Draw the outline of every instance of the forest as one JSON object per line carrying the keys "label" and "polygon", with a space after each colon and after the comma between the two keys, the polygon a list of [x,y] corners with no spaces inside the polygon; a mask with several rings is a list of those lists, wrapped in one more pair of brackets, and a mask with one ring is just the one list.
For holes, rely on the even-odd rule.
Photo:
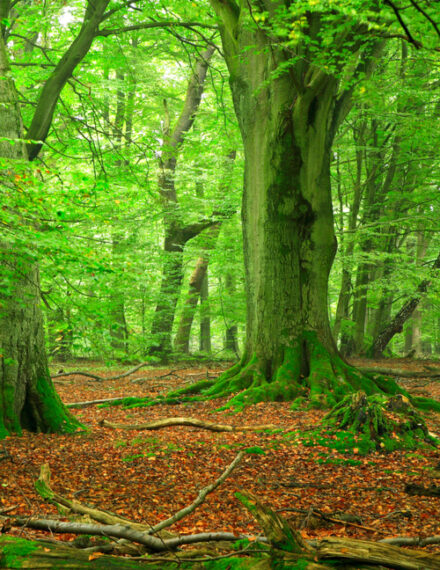
{"label": "forest", "polygon": [[437,225],[440,195],[440,5],[433,0],[0,0],[0,568],[347,568],[440,569],[439,499],[440,495],[440,240]]}

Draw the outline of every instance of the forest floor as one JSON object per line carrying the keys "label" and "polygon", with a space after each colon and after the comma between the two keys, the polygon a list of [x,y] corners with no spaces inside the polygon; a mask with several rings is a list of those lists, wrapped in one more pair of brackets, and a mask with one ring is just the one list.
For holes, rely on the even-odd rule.
{"label": "forest floor", "polygon": [[[241,463],[218,489],[208,496],[201,507],[169,529],[179,534],[206,531],[227,531],[236,533],[257,534],[261,531],[235,498],[235,491],[243,489],[253,492],[263,502],[289,519],[295,519],[305,538],[321,538],[327,535],[376,540],[397,536],[424,537],[440,534],[440,496],[411,496],[405,492],[405,485],[415,483],[427,487],[440,485],[440,449],[430,448],[413,451],[377,452],[363,457],[356,453],[344,454],[324,446],[306,446],[293,430],[306,434],[315,428],[325,412],[319,411],[291,411],[288,403],[261,403],[237,413],[215,411],[225,400],[131,409],[93,406],[71,410],[91,431],[67,435],[25,434],[21,437],[9,437],[0,443],[0,514],[41,516],[58,514],[55,507],[45,503],[33,488],[43,462],[50,465],[53,489],[63,495],[93,506],[112,511],[130,519],[153,525],[194,501],[200,489],[215,481],[242,448],[255,447],[257,452],[245,455]],[[177,365],[172,368],[143,368],[125,379],[100,382],[79,376],[69,376],[56,382],[56,387],[63,401],[69,403],[121,396],[153,396],[220,372],[225,368],[218,365],[183,368]],[[130,431],[100,427],[101,420],[123,423],[143,423],[175,416],[193,417],[211,422],[235,425],[275,424],[285,431],[274,433],[261,432],[219,433],[188,427],[171,427],[155,431]],[[404,378],[399,381],[411,393],[440,399],[440,380]],[[357,515],[357,523],[330,523],[322,521],[313,529],[311,514],[314,508],[328,514],[339,513]],[[367,364],[422,372],[427,363],[399,359]],[[106,368],[100,363],[80,363],[81,370],[104,376],[114,376],[119,370]],[[47,533],[12,527],[8,533],[25,537],[47,537]],[[427,414],[427,424],[432,432],[440,435],[440,416]],[[74,535],[57,535],[58,539],[73,540]],[[440,544],[428,548],[439,552]],[[356,361],[358,365],[366,366],[368,361]]]}

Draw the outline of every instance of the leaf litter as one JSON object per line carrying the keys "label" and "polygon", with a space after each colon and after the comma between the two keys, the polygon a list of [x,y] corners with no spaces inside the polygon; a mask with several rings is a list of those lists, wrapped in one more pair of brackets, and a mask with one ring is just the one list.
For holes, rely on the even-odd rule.
{"label": "leaf litter", "polygon": [[[325,445],[306,446],[307,434],[316,429],[325,412],[316,410],[292,411],[288,403],[263,402],[234,413],[216,410],[227,400],[219,399],[214,401],[125,409],[120,406],[102,407],[94,405],[71,411],[91,430],[68,435],[24,433],[22,437],[12,436],[0,442],[0,514],[61,517],[53,505],[44,502],[33,487],[41,465],[48,462],[52,475],[52,488],[62,495],[152,526],[194,501],[201,488],[216,480],[240,449],[250,448],[240,465],[220,487],[207,497],[204,503],[189,516],[174,524],[170,531],[183,534],[207,531],[228,531],[238,535],[260,533],[258,527],[236,500],[234,493],[241,490],[251,491],[265,504],[278,511],[302,532],[305,539],[337,536],[373,540],[402,536],[423,538],[440,534],[439,497],[410,495],[404,491],[407,485],[440,486],[440,451],[434,448],[398,451],[360,456],[355,447],[348,455]],[[127,378],[98,382],[79,376],[70,376],[55,385],[64,403],[128,396],[154,396],[207,376],[207,368],[194,367],[177,369],[142,369]],[[148,431],[109,429],[99,425],[104,420],[119,423],[144,423],[176,416],[191,417],[207,421],[239,426],[274,423],[281,431],[217,433],[184,426],[171,427],[152,432]],[[424,395],[440,399],[440,380],[404,378],[399,382],[414,395]],[[11,534],[34,538],[48,535],[38,531],[13,527],[6,531]],[[440,418],[433,414],[426,417],[429,430],[440,434]],[[104,376],[116,375],[119,370],[99,370],[89,365],[86,370]],[[419,370],[418,363],[398,361],[398,368]],[[72,541],[75,535],[58,535],[61,540]],[[219,374],[224,368],[210,368],[211,373]],[[440,546],[432,545],[425,548],[436,552]],[[333,522],[343,516],[345,521]]]}

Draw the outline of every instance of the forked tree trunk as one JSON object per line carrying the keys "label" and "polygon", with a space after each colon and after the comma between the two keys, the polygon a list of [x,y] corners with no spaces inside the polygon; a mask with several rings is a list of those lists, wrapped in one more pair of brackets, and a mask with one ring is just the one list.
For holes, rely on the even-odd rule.
{"label": "forked tree trunk", "polygon": [[174,343],[174,347],[177,352],[189,353],[189,343],[191,330],[196,308],[201,294],[202,286],[206,276],[209,262],[209,251],[214,249],[220,229],[221,223],[213,226],[207,230],[207,242],[204,246],[204,251],[197,260],[196,265],[190,278],[188,294],[183,307],[181,318]]}
{"label": "forked tree trunk", "polygon": [[[11,432],[20,432],[22,428],[38,431],[48,432],[73,430],[78,425],[65,409],[55,391],[49,373],[44,339],[43,318],[40,303],[39,273],[36,261],[28,252],[18,250],[7,240],[7,236],[0,236],[0,264],[2,269],[0,279],[0,438]],[[0,137],[0,186],[6,197],[20,191],[28,157],[23,139],[23,131],[15,87],[9,69],[3,40],[0,36]]]}

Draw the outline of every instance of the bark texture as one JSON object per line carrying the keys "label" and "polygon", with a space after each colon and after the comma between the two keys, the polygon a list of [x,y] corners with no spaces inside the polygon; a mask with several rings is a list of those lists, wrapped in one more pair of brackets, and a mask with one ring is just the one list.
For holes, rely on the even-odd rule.
{"label": "bark texture", "polygon": [[[262,400],[291,399],[304,394],[309,387],[312,400],[318,404],[334,404],[345,392],[361,385],[369,393],[378,389],[372,380],[365,379],[343,362],[339,356],[329,326],[327,298],[329,274],[336,250],[331,197],[330,168],[332,142],[338,125],[350,107],[351,89],[339,92],[338,79],[311,63],[311,54],[294,63],[288,53],[274,43],[270,30],[270,18],[277,18],[278,2],[242,3],[211,0],[218,16],[235,108],[243,140],[245,159],[244,191],[242,209],[247,306],[247,337],[244,355],[240,363],[220,378],[205,394],[213,396],[240,391],[233,401],[238,404]],[[322,23],[318,14],[310,14],[309,31],[311,40],[319,42]],[[255,26],[254,15],[260,9],[266,10],[266,29]],[[371,62],[366,55],[360,65],[364,73]],[[307,44],[300,41],[297,48],[307,54]],[[347,34],[360,32],[354,28]]]}
{"label": "bark texture", "polygon": [[[2,268],[0,294],[0,438],[11,432],[20,432],[22,428],[46,432],[74,430],[78,425],[64,408],[53,387],[48,368],[44,339],[43,320],[40,304],[39,273],[37,263],[30,253],[18,249],[8,241],[7,235],[0,235],[0,261]],[[20,187],[28,159],[23,137],[23,129],[16,91],[9,67],[3,39],[0,38],[0,161],[0,182],[2,192],[8,194],[23,191]]]}

